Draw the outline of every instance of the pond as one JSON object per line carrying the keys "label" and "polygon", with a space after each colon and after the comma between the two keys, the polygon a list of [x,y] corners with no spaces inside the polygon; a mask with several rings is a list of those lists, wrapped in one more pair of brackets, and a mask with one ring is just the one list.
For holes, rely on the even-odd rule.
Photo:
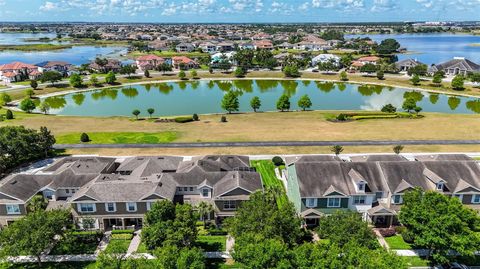
{"label": "pond", "polygon": [[480,36],[461,34],[446,33],[440,34],[437,33],[433,34],[384,34],[350,35],[349,38],[354,37],[370,37],[371,39],[380,43],[383,39],[391,38],[395,39],[410,52],[406,54],[399,54],[398,56],[399,60],[410,58],[416,59],[428,65],[441,63],[452,59],[455,57],[464,57],[478,63],[480,62],[480,46],[474,46],[474,44],[480,44]]}
{"label": "pond", "polygon": [[0,51],[0,64],[3,64],[18,61],[31,64],[37,64],[46,61],[64,61],[76,65],[87,63],[99,56],[115,58],[116,57],[127,54],[127,48],[119,46],[74,46],[74,47],[67,49],[48,51],[25,52],[21,51]]}
{"label": "pond", "polygon": [[[49,32],[35,33],[16,33],[4,32],[0,32],[0,45],[14,45],[37,44],[41,44],[45,43],[56,44],[60,43],[57,41],[52,41],[44,42],[38,40],[44,38],[55,39],[58,34]],[[67,43],[66,41],[62,44]],[[37,41],[30,41],[35,40]]]}
{"label": "pond", "polygon": [[155,108],[155,116],[166,116],[217,113],[222,113],[221,101],[225,93],[230,90],[239,91],[240,111],[253,111],[250,107],[250,101],[252,97],[257,96],[261,99],[261,111],[275,111],[277,99],[284,93],[291,97],[291,109],[299,109],[297,103],[299,98],[303,95],[308,94],[313,104],[311,109],[320,110],[380,110],[383,105],[390,103],[400,109],[405,97],[411,97],[418,101],[418,105],[426,112],[461,113],[480,113],[480,100],[475,98],[457,97],[439,94],[432,94],[388,87],[302,80],[261,80],[205,81],[198,81],[163,83],[106,89],[46,98],[52,109],[50,113],[62,115],[87,116],[131,116],[132,110],[139,109],[144,117],[148,108]]}

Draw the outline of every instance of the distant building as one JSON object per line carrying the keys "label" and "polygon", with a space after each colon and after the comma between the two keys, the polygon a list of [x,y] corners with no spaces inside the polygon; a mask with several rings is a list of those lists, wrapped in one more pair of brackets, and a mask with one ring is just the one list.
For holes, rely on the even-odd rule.
{"label": "distant building", "polygon": [[187,57],[183,56],[175,56],[177,57],[172,57],[172,65],[177,69],[188,69],[197,68],[199,67],[198,63],[191,59]]}
{"label": "distant building", "polygon": [[189,43],[180,43],[175,47],[177,52],[192,52],[195,48],[193,44]]}
{"label": "distant building", "polygon": [[121,62],[117,60],[113,59],[108,59],[106,64],[104,65],[100,65],[95,61],[94,61],[89,65],[90,69],[91,69],[97,72],[103,73],[107,73],[111,71],[116,72],[120,71],[121,67]]}
{"label": "distant building", "polygon": [[318,55],[312,59],[312,66],[316,66],[320,63],[324,63],[327,62],[332,61],[338,65],[340,65],[340,57],[337,56],[332,54],[320,54]]}
{"label": "distant building", "polygon": [[254,49],[260,49],[269,50],[273,50],[274,47],[273,46],[272,42],[268,40],[258,40],[253,42]]}

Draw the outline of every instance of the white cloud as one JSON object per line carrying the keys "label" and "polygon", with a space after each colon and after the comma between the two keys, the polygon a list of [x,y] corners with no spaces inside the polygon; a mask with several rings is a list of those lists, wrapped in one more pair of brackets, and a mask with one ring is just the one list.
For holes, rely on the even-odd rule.
{"label": "white cloud", "polygon": [[309,6],[309,2],[306,2],[304,3],[298,7],[298,9],[304,11],[308,10]]}
{"label": "white cloud", "polygon": [[48,2],[44,2],[46,3],[40,7],[40,10],[45,11],[59,10],[60,8],[60,6],[56,3],[52,3],[54,2],[46,1]]}
{"label": "white cloud", "polygon": [[374,0],[373,3],[373,5],[371,9],[373,12],[382,11],[386,11],[395,9],[397,7],[396,2],[395,0]]}
{"label": "white cloud", "polygon": [[264,5],[262,1],[263,0],[230,0],[228,1],[231,5],[232,9],[241,12],[246,10],[249,11],[259,12],[262,11]]}
{"label": "white cloud", "polygon": [[311,5],[312,3],[312,7],[319,8],[332,8],[345,10],[354,9],[360,9],[364,7],[364,0],[312,0]]}

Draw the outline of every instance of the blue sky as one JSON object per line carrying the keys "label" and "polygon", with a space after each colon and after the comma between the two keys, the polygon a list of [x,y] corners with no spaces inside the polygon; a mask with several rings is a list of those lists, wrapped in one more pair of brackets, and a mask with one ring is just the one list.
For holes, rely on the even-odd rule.
{"label": "blue sky", "polygon": [[0,0],[0,21],[97,21],[120,22],[350,22],[373,21],[409,21],[426,20],[430,21],[449,20],[480,20],[480,0]]}

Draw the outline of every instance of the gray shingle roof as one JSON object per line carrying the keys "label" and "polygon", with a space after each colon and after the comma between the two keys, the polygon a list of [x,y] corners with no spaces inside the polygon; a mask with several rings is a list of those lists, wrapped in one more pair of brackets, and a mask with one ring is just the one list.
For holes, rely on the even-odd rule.
{"label": "gray shingle roof", "polygon": [[151,175],[161,173],[165,171],[169,172],[176,171],[179,164],[183,159],[182,157],[158,156],[148,156],[144,157],[141,156],[129,158],[120,164],[116,171],[119,172],[130,172],[134,175],[142,177],[150,176]]}
{"label": "gray shingle roof", "polygon": [[307,155],[303,156],[297,156],[287,157],[285,158],[287,166],[293,163],[308,162],[320,162],[335,161],[339,162],[343,161],[337,156],[331,155]]}
{"label": "gray shingle roof", "polygon": [[407,161],[407,159],[399,155],[395,154],[385,154],[383,155],[363,155],[351,156],[350,158],[352,162],[368,162],[387,161]]}
{"label": "gray shingle roof", "polygon": [[251,193],[262,189],[262,182],[259,174],[255,172],[237,171],[232,171],[225,174],[225,176],[214,185],[214,196],[218,196],[238,188],[241,188]]}
{"label": "gray shingle roof", "polygon": [[418,161],[437,161],[435,160],[444,161],[473,161],[473,159],[468,156],[464,154],[436,154],[434,155],[418,155],[413,158]]}

